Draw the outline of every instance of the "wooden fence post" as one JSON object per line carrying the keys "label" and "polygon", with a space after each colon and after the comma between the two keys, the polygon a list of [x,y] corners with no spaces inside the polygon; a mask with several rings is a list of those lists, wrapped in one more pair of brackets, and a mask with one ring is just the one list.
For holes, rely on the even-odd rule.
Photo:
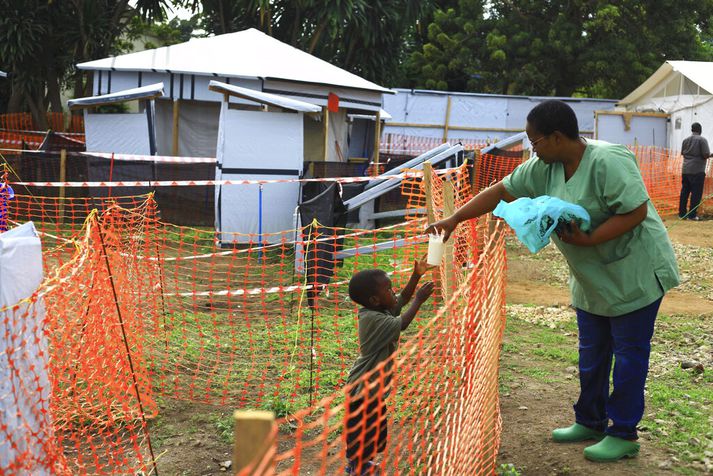
{"label": "wooden fence post", "polygon": [[[445,263],[444,272],[445,278],[443,284],[443,293],[444,301],[448,302],[453,292],[455,280],[454,271],[454,245],[455,237],[452,238],[446,242],[444,255]],[[455,188],[452,181],[446,180],[443,185],[444,202],[443,207],[443,218],[447,218],[455,213]]]}
{"label": "wooden fence post", "polygon": [[274,470],[274,460],[265,466],[261,464],[267,453],[272,451],[273,457],[276,449],[276,426],[274,413],[267,411],[234,411],[235,428],[235,442],[232,467],[235,475],[244,474],[257,475],[272,474]]}
{"label": "wooden fence post", "polygon": [[427,224],[432,224],[435,220],[435,214],[433,205],[432,182],[432,178],[433,172],[432,165],[429,161],[425,161],[423,165],[423,172],[424,170],[423,181],[426,204],[425,204],[427,212]]}
{"label": "wooden fence post", "polygon": [[[59,189],[58,218],[59,225],[63,223],[65,206],[65,188],[62,184]],[[65,149],[60,150],[60,160],[59,181],[63,184],[66,180],[66,161],[67,153]]]}

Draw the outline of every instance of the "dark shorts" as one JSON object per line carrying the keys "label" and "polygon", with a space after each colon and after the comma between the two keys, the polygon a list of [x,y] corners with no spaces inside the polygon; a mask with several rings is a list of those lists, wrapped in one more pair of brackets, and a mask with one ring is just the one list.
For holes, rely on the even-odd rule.
{"label": "dark shorts", "polygon": [[363,463],[374,459],[376,454],[384,451],[387,439],[387,410],[383,395],[378,395],[369,398],[367,402],[361,397],[350,401],[348,408],[347,431],[347,460]]}

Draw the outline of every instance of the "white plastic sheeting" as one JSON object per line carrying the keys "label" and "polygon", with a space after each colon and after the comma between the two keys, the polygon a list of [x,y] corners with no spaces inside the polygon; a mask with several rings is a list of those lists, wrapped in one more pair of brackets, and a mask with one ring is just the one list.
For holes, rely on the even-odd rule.
{"label": "white plastic sheeting", "polygon": [[142,100],[152,99],[163,95],[163,83],[157,83],[137,88],[119,91],[113,93],[102,95],[68,100],[68,106],[71,108],[78,108],[118,103],[133,100]]}
{"label": "white plastic sheeting", "polygon": [[278,40],[256,29],[249,29],[240,32],[225,34],[207,38],[194,39],[180,44],[82,63],[77,65],[80,70],[96,70],[166,72],[249,78],[274,78],[384,92],[388,90]]}
{"label": "white plastic sheeting", "polygon": [[620,114],[598,114],[596,120],[596,136],[595,138],[609,142],[627,145],[635,145],[665,147],[668,141],[667,137],[668,131],[667,127],[668,123],[668,117],[661,116],[639,115],[632,115],[629,121],[629,125],[628,130],[625,124],[625,118],[624,113]]}
{"label": "white plastic sheeting", "polygon": [[[395,89],[398,94],[392,96],[384,95],[384,108],[394,118],[385,124],[384,133],[437,138],[443,138],[449,95],[451,99],[450,113],[448,119],[449,129],[447,139],[452,142],[459,139],[498,140],[511,136],[513,133],[524,130],[527,115],[532,108],[550,97],[511,96],[468,93],[450,93],[435,91]],[[616,101],[607,99],[565,98],[556,98],[567,102],[577,114],[580,130],[590,135],[594,128],[594,110],[610,110],[614,108]]]}
{"label": "white plastic sheeting", "polygon": [[[213,102],[185,100],[180,100],[178,107],[179,111],[178,126],[178,155],[186,157],[215,157],[220,115],[220,104]],[[160,99],[156,103],[157,155],[169,156],[173,154],[173,101]]]}
{"label": "white plastic sheeting", "polygon": [[85,110],[86,151],[91,152],[109,152],[142,155],[150,155],[149,132],[146,113],[104,114],[89,113]]}
{"label": "white plastic sheeting", "polygon": [[[233,110],[224,102],[222,108],[217,150],[218,166],[215,179],[268,180],[299,178],[303,167],[303,114]],[[259,237],[257,233],[268,234],[294,229],[294,214],[299,198],[299,182],[258,185],[229,185],[216,187],[216,229],[221,231],[219,240],[223,243],[237,242],[242,243],[252,240],[275,242],[282,238],[278,235]],[[252,238],[234,233],[253,234]]]}
{"label": "white plastic sheeting", "polygon": [[[51,388],[48,377],[47,367],[48,350],[43,331],[45,314],[41,299],[37,299],[34,303],[20,303],[19,308],[0,312],[0,421],[6,428],[0,441],[0,469],[5,468],[21,455],[25,465],[23,469],[29,474],[40,475],[50,474],[50,468],[42,465],[43,451],[39,443],[50,438],[51,427],[49,418]],[[41,243],[33,224],[30,222],[0,234],[0,308],[11,306],[31,296],[40,285],[43,277]],[[12,367],[8,361],[12,355]]]}
{"label": "white plastic sheeting", "polygon": [[213,80],[209,84],[209,89],[215,92],[226,94],[251,101],[255,103],[264,104],[298,112],[321,112],[321,107],[309,103],[281,96],[225,83]]}

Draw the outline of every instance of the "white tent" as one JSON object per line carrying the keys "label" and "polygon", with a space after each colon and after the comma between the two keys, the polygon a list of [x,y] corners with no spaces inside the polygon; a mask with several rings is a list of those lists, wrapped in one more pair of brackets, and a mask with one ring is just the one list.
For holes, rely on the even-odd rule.
{"label": "white tent", "polygon": [[708,139],[713,138],[713,81],[713,62],[681,61],[667,61],[643,83],[619,102],[618,105],[632,112],[654,112],[670,114],[667,136],[667,147],[675,149],[680,148],[683,139],[690,135],[691,123],[698,122],[702,124],[704,136],[709,135]]}
{"label": "white tent", "polygon": [[[298,100],[322,107],[321,121],[308,120],[304,122],[305,133],[304,150],[306,160],[345,161],[348,149],[348,114],[365,114],[376,116],[381,109],[382,95],[391,91],[273,38],[255,29],[188,41],[180,44],[87,62],[78,65],[78,69],[94,71],[94,95],[101,95],[160,82],[164,85],[165,97],[156,101],[158,155],[215,157],[221,97],[209,91],[208,82],[215,80],[245,88]],[[329,97],[338,98],[338,111],[327,112]]]}

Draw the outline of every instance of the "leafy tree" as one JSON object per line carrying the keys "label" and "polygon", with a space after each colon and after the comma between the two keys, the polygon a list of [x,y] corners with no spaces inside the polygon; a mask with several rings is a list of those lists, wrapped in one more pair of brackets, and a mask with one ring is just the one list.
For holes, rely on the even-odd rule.
{"label": "leafy tree", "polygon": [[411,0],[188,0],[183,4],[196,8],[200,6],[202,10],[202,28],[209,33],[220,34],[251,28],[256,28],[278,39],[373,81],[388,84],[397,83],[401,77],[400,64],[406,57],[417,33],[418,22],[432,11],[432,1]]}
{"label": "leafy tree", "polygon": [[73,68],[76,63],[104,57],[114,52],[116,42],[132,17],[139,16],[148,19],[163,19],[167,0],[138,0],[135,7],[131,7],[128,0],[67,0],[59,1],[37,0],[0,0],[0,63],[0,68],[11,72],[11,80],[0,85],[2,97],[8,97],[7,106],[8,111],[31,110],[36,126],[43,129],[47,127],[45,112],[49,107],[56,112],[62,110],[60,92],[63,87],[73,82],[76,97],[83,95],[88,81]]}
{"label": "leafy tree", "polygon": [[[456,9],[438,12],[428,30],[428,41],[419,52],[412,54],[409,63],[413,77],[423,86],[430,88],[516,94],[569,96],[574,95],[621,97],[631,91],[667,59],[712,60],[710,42],[713,0],[656,0],[607,2],[598,0],[497,0],[489,1],[460,0]],[[473,34],[465,34],[467,26]]]}

